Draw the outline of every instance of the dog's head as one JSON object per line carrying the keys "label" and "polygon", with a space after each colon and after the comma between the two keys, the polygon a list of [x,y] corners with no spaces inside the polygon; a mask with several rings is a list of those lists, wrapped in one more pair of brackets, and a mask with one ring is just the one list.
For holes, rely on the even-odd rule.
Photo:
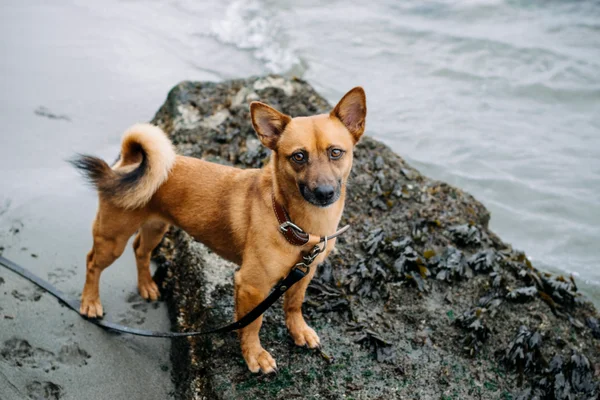
{"label": "dog's head", "polygon": [[326,207],[334,203],[339,199],[351,169],[353,156],[353,148],[364,132],[366,113],[366,99],[364,90],[359,86],[348,92],[330,113],[307,117],[292,118],[260,102],[253,102],[250,107],[253,125],[262,143],[274,152],[274,164],[278,184],[287,193],[294,193],[301,196],[307,201],[315,206]]}

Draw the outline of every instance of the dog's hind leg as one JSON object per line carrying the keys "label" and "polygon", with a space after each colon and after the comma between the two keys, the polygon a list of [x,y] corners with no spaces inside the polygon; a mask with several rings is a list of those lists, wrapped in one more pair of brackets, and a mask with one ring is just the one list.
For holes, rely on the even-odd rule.
{"label": "dog's hind leg", "polygon": [[164,235],[169,228],[168,224],[161,221],[156,220],[152,221],[148,221],[143,224],[134,241],[133,246],[135,254],[138,274],[138,289],[142,298],[149,300],[157,300],[159,297],[159,291],[158,287],[152,278],[150,271],[150,264],[151,254],[153,250],[161,241]]}
{"label": "dog's hind leg", "polygon": [[106,205],[101,202],[93,227],[93,249],[87,254],[86,279],[81,298],[80,314],[92,318],[99,318],[103,316],[103,309],[100,301],[99,290],[99,282],[102,271],[111,265],[123,252],[128,240],[135,232],[144,220],[141,212],[128,212]]}

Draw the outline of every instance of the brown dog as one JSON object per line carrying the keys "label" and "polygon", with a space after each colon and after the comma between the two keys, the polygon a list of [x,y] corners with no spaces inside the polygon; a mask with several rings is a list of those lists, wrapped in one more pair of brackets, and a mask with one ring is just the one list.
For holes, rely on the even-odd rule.
{"label": "brown dog", "polygon": [[[291,118],[262,103],[254,102],[250,106],[253,125],[261,142],[273,152],[269,163],[262,169],[239,169],[176,155],[170,141],[158,127],[146,124],[135,125],[124,133],[120,158],[112,168],[103,160],[88,156],[81,156],[73,162],[97,187],[99,194],[99,209],[93,225],[93,247],[87,256],[86,280],[81,299],[81,314],[93,318],[102,317],[103,311],[99,296],[99,281],[101,273],[121,255],[129,238],[138,230],[134,243],[137,266],[139,294],[146,299],[157,300],[159,291],[151,276],[149,267],[152,250],[157,246],[170,225],[178,226],[221,256],[241,266],[235,274],[235,318],[242,317],[264,299],[275,284],[289,273],[292,266],[299,261],[301,251],[311,250],[311,244],[301,249],[289,243],[279,230],[279,223],[274,212],[273,200],[287,210],[291,220],[305,231],[318,236],[331,235],[336,231],[344,207],[345,187],[352,165],[354,147],[365,130],[366,100],[363,88],[357,87],[348,92],[330,113],[308,117]],[[296,344],[313,348],[319,345],[319,336],[305,323],[301,310],[306,288],[315,271],[313,267],[308,276],[285,292],[284,308],[287,327]],[[276,369],[276,362],[261,345],[259,338],[262,317],[239,331],[242,352],[250,371],[269,373]],[[314,262],[321,263],[335,245],[334,238]]]}

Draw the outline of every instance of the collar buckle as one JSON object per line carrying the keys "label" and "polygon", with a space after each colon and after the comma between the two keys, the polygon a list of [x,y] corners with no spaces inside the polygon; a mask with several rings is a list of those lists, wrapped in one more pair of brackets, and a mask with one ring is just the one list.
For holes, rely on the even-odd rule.
{"label": "collar buckle", "polygon": [[279,230],[283,233],[287,232],[290,228],[295,230],[296,232],[301,233],[305,233],[302,228],[301,228],[290,221],[285,221],[279,226]]}

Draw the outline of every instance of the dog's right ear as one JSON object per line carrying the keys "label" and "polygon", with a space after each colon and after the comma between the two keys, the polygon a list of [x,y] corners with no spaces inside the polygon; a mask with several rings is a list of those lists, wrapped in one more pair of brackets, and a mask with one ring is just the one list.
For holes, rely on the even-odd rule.
{"label": "dog's right ear", "polygon": [[288,116],[261,102],[252,102],[250,106],[251,117],[253,126],[259,138],[263,145],[272,150],[275,150],[277,143],[287,124],[291,121],[291,117]]}
{"label": "dog's right ear", "polygon": [[359,141],[365,130],[365,122],[367,110],[366,103],[366,96],[363,87],[355,87],[345,94],[336,106],[331,112],[330,115],[339,119],[346,127],[352,136],[355,144]]}

